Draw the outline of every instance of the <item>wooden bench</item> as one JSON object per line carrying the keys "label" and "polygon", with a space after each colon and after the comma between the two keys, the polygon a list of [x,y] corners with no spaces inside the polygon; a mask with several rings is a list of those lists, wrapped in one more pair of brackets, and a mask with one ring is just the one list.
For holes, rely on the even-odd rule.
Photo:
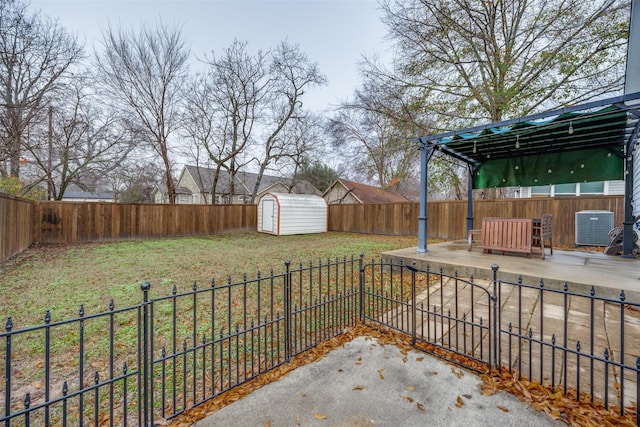
{"label": "wooden bench", "polygon": [[[534,253],[540,253],[542,258],[545,259],[544,250],[544,245],[539,237],[541,232],[541,225],[539,219],[525,218],[493,218],[489,217],[482,220],[481,239],[481,247],[485,253],[490,253],[494,250],[503,252],[524,253],[529,257]],[[533,245],[535,240],[538,245]]]}

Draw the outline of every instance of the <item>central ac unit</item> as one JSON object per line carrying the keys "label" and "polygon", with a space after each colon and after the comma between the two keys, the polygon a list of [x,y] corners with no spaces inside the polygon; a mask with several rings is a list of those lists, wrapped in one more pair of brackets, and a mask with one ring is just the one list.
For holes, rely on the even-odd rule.
{"label": "central ac unit", "polygon": [[610,230],[614,228],[614,216],[613,212],[600,210],[576,211],[575,218],[575,246],[606,246],[610,243],[608,234]]}

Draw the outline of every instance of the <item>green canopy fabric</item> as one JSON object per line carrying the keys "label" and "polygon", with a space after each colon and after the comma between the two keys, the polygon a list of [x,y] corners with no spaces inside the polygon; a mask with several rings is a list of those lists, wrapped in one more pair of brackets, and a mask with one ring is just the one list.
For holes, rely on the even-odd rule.
{"label": "green canopy fabric", "polygon": [[528,186],[623,179],[625,132],[628,126],[626,109],[618,105],[605,105],[598,107],[547,116],[530,118],[512,123],[504,122],[499,126],[487,126],[429,138],[434,147],[473,166],[473,189],[512,186]]}
{"label": "green canopy fabric", "polygon": [[539,186],[543,185],[623,179],[624,162],[622,156],[622,148],[614,152],[607,149],[591,149],[580,151],[570,151],[544,156],[515,157],[483,162],[477,168],[473,177],[473,189],[512,186]]}

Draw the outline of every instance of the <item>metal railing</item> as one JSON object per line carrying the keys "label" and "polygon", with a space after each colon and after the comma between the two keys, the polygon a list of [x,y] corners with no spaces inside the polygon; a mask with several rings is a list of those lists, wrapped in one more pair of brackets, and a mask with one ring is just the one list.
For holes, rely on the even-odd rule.
{"label": "metal railing", "polygon": [[637,402],[640,367],[639,348],[624,341],[626,336],[639,337],[640,303],[627,301],[623,292],[618,300],[598,297],[594,287],[588,295],[545,287],[543,281],[536,285],[498,280],[498,267],[493,265],[493,280],[482,282],[381,260],[367,262],[362,256],[293,265],[286,261],[283,273],[257,274],[256,278],[210,283],[203,287],[195,283],[183,293],[174,286],[171,295],[152,299],[148,282],[141,285],[142,301],[137,305],[116,310],[113,301],[104,313],[88,314],[81,306],[76,318],[55,322],[47,312],[42,325],[14,330],[11,317],[0,335],[0,372],[5,384],[0,402],[0,423],[7,425],[150,425],[167,420],[290,361],[292,357],[333,338],[358,322],[389,328],[408,335],[416,347],[482,373],[504,368],[582,401],[600,400],[623,413],[633,411],[632,402]]}

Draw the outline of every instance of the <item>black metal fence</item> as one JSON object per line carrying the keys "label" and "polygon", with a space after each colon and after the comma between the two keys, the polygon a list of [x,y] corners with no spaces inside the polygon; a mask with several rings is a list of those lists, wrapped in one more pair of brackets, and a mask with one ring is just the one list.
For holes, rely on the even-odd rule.
{"label": "black metal fence", "polygon": [[632,327],[640,328],[640,303],[627,301],[623,292],[618,300],[597,297],[595,289],[588,295],[546,288],[543,281],[536,285],[501,281],[494,266],[494,280],[485,283],[381,260],[366,262],[363,257],[295,265],[285,263],[284,273],[259,274],[255,278],[193,286],[181,293],[175,286],[170,296],[150,299],[148,282],[141,286],[142,303],[117,310],[113,302],[105,313],[87,314],[81,306],[77,318],[55,322],[47,312],[42,325],[14,330],[11,317],[0,335],[0,369],[5,385],[1,399],[0,422],[9,425],[153,425],[163,419],[169,419],[269,371],[360,322],[387,327],[410,335],[414,343],[427,343],[434,353],[481,372],[503,367],[583,401],[603,400],[606,406],[617,406],[621,413],[634,410],[633,402],[637,402],[640,367],[638,342],[624,343]]}

